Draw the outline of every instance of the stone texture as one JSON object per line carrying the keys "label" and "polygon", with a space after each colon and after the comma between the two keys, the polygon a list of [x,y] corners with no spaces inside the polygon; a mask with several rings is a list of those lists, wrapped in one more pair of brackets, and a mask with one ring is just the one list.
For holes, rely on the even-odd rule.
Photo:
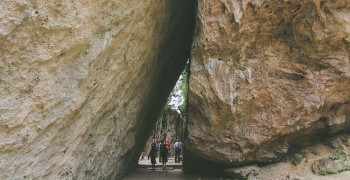
{"label": "stone texture", "polygon": [[299,154],[295,154],[292,159],[292,161],[295,166],[299,165],[302,161],[303,160],[303,156]]}
{"label": "stone texture", "polygon": [[182,120],[179,113],[175,110],[171,109],[164,109],[160,119],[156,122],[156,127],[153,132],[154,137],[158,140],[168,140],[172,143],[173,143],[177,140],[175,139],[182,139],[183,137],[183,127]]}
{"label": "stone texture", "polygon": [[[341,146],[339,146],[335,149],[332,150],[332,154],[329,155],[329,158],[325,158],[319,159],[316,160],[312,163],[311,168],[315,174],[321,175],[334,174],[344,171],[348,171],[350,168],[349,151],[350,147],[347,143],[349,140],[349,134],[343,134],[334,137],[328,141],[332,142],[337,141],[337,142]],[[333,148],[335,147],[331,143],[329,147]]]}
{"label": "stone texture", "polygon": [[226,174],[233,178],[238,179],[246,179],[252,177],[253,177],[259,173],[259,167],[256,165],[250,165],[252,166],[247,166],[236,168],[229,168],[224,170],[225,174]]}
{"label": "stone texture", "polygon": [[[176,139],[180,139],[180,141],[183,137],[183,128],[182,121],[180,117],[180,115],[176,110],[168,109],[164,109],[160,117],[157,121],[156,126],[153,131],[151,135],[147,141],[146,145],[143,151],[141,159],[144,159],[149,153],[151,149],[152,142],[154,141],[158,142],[161,140],[166,140],[170,141],[172,146],[176,141]],[[171,148],[171,155],[174,155],[175,152],[173,148]]]}
{"label": "stone texture", "polygon": [[343,171],[343,167],[341,163],[336,161],[334,161],[328,158],[322,158],[324,159],[317,160],[313,162],[312,167],[311,167],[314,173],[320,175],[335,174],[339,172]]}
{"label": "stone texture", "polygon": [[327,1],[319,0],[206,0],[198,2],[197,28],[192,53],[189,101],[188,137],[185,144],[189,155],[187,161],[196,160],[198,165],[211,164],[215,163],[224,167],[233,166],[256,162],[269,162],[277,160],[287,153],[288,149],[294,145],[303,145],[305,141],[312,142],[308,137],[317,137],[321,133],[332,133],[349,128],[350,96],[350,4],[348,0]]}
{"label": "stone texture", "polygon": [[194,26],[194,1],[182,0],[177,1],[151,0],[139,1],[131,0],[65,1],[1,0],[0,5],[0,161],[0,179],[119,179],[131,168],[136,166],[138,157],[167,98],[189,56]]}

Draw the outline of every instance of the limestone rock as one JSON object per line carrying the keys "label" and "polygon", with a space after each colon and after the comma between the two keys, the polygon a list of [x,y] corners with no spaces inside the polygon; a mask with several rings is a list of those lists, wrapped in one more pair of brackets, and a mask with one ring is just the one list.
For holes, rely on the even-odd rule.
{"label": "limestone rock", "polygon": [[0,165],[0,179],[119,179],[131,168],[136,166],[138,158],[154,124],[172,88],[186,63],[189,56],[194,26],[194,1],[149,0],[139,1],[108,0],[86,1],[81,0],[69,1],[59,1],[1,0],[0,5]]}
{"label": "limestone rock", "polygon": [[342,149],[343,150],[345,146],[343,145],[340,139],[336,138],[331,141],[330,142],[330,146],[335,149]]}
{"label": "limestone rock", "polygon": [[[301,145],[312,136],[317,138],[319,133],[332,133],[349,128],[350,94],[350,3],[346,0],[331,1],[297,0],[282,1],[278,0],[219,0],[198,1],[197,34],[195,38],[192,53],[189,101],[188,138],[185,144],[189,152],[198,156],[205,162],[220,164],[224,166],[237,165],[256,162],[269,162],[277,160],[287,153],[289,148],[294,145]],[[192,156],[187,156],[189,162]],[[203,146],[204,141],[207,145]]]}
{"label": "limestone rock", "polygon": [[224,170],[225,173],[233,178],[240,179],[247,179],[249,177],[257,175],[259,172],[259,167],[256,165],[250,165],[252,166],[248,166],[237,168],[229,168]]}
{"label": "limestone rock", "polygon": [[321,175],[334,174],[342,171],[343,167],[342,164],[336,161],[334,161],[328,158],[323,158],[325,159],[321,159],[313,162],[315,163],[312,164],[312,169],[315,174]]}
{"label": "limestone rock", "polygon": [[348,170],[349,170],[350,166],[349,154],[349,150],[342,144],[341,143],[341,140],[345,142],[349,140],[349,134],[341,134],[330,139],[330,142],[339,141],[339,142],[342,146],[339,146],[340,148],[333,149],[331,155],[330,153],[329,158],[325,158],[316,160],[313,162],[311,167],[314,173],[317,174],[322,175],[333,174]]}
{"label": "limestone rock", "polygon": [[316,155],[320,155],[321,153],[321,152],[318,146],[314,146],[314,148],[313,146],[311,150],[312,154]]}
{"label": "limestone rock", "polygon": [[299,154],[295,154],[292,160],[292,161],[295,166],[299,165],[302,161],[303,160],[303,156]]}

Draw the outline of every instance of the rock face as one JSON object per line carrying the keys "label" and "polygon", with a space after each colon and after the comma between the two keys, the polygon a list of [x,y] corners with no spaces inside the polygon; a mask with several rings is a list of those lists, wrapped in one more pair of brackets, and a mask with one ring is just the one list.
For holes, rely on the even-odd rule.
{"label": "rock face", "polygon": [[[163,128],[163,130],[158,129],[159,132],[162,133],[160,137],[163,139],[170,141],[171,143],[175,143],[176,141],[176,139],[183,139],[183,123],[179,113],[176,111],[171,109],[164,112],[163,111],[163,124],[165,124],[165,126],[161,128]],[[164,123],[165,120],[166,123]],[[159,123],[158,121],[157,124]]]}
{"label": "rock face", "polygon": [[186,0],[174,1],[155,0],[135,1],[109,0],[89,1],[53,1],[5,0],[0,2],[0,130],[0,179],[113,179],[122,177],[130,168],[134,167],[150,132],[169,94],[189,56],[194,26],[194,16],[195,2]]}
{"label": "rock face", "polygon": [[[161,140],[170,141],[171,143],[171,147],[176,141],[176,139],[183,139],[183,128],[182,121],[180,117],[180,115],[176,110],[170,109],[164,109],[160,117],[157,121],[156,126],[153,131],[151,135],[148,139],[142,155],[143,155],[142,159],[146,157],[146,159],[151,149],[151,146],[154,140],[158,143]],[[171,155],[174,155],[175,152],[173,148],[171,148]]]}
{"label": "rock face", "polygon": [[317,0],[288,0],[284,1],[274,0],[207,0],[198,2],[197,30],[193,48],[190,80],[188,134],[188,138],[185,144],[188,154],[187,161],[196,160],[198,165],[202,165],[206,162],[224,166],[234,166],[256,162],[268,162],[280,159],[293,145],[302,145],[309,142],[309,137],[316,137],[321,133],[332,133],[349,128],[350,116],[350,3],[346,0],[329,1]]}

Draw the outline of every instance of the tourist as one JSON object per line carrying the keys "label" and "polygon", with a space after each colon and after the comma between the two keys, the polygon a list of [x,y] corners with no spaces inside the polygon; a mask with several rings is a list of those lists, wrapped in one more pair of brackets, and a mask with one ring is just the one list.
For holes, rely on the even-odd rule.
{"label": "tourist", "polygon": [[150,152],[148,156],[148,160],[149,159],[151,158],[151,162],[153,171],[154,171],[156,162],[157,151],[156,144],[154,141],[151,146],[151,148]]}
{"label": "tourist", "polygon": [[[163,141],[162,140],[160,141],[159,142],[158,146],[159,152],[163,144]],[[161,155],[161,153],[159,153],[159,162],[163,162],[160,160],[162,160]]]}
{"label": "tourist", "polygon": [[173,148],[175,151],[175,163],[180,162],[180,155],[182,147],[182,143],[178,140],[177,139],[173,146]]}
{"label": "tourist", "polygon": [[171,152],[170,154],[171,147],[171,145],[170,141],[166,140],[168,141],[165,142],[168,153],[168,157],[170,157]]}
{"label": "tourist", "polygon": [[165,143],[163,143],[160,147],[160,155],[162,159],[163,170],[166,170],[166,165],[168,158],[168,150]]}

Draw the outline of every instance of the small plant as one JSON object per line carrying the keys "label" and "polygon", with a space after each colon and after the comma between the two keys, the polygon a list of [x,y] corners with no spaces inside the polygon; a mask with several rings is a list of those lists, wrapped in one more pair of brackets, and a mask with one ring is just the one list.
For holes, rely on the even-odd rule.
{"label": "small plant", "polygon": [[240,99],[239,95],[238,95],[234,98],[234,102],[238,103]]}
{"label": "small plant", "polygon": [[340,158],[340,156],[338,155],[336,155],[330,158],[332,160],[339,160]]}
{"label": "small plant", "polygon": [[338,160],[347,161],[349,156],[350,155],[346,152],[342,150],[338,149],[336,149],[335,152],[334,152],[332,157],[329,158],[333,160]]}
{"label": "small plant", "polygon": [[338,172],[331,171],[325,170],[327,169],[322,169],[321,171],[321,175],[325,176],[329,174],[335,174]]}

